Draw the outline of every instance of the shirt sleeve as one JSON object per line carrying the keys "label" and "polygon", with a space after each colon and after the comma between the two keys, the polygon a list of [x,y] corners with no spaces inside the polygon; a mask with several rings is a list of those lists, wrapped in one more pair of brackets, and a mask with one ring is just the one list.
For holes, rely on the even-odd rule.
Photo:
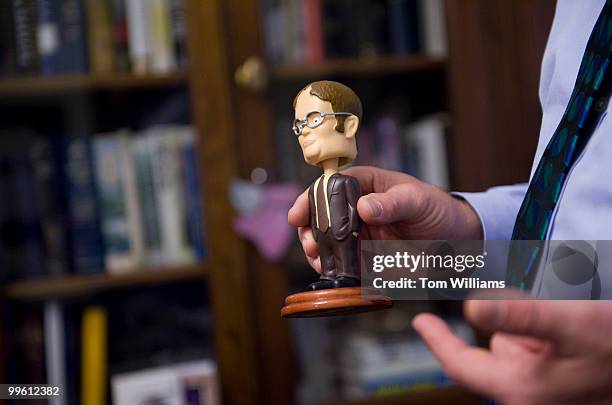
{"label": "shirt sleeve", "polygon": [[528,182],[519,184],[493,187],[484,192],[472,193],[452,192],[451,195],[463,199],[471,205],[477,213],[480,219],[485,240],[507,240],[511,239],[515,221],[528,187]]}

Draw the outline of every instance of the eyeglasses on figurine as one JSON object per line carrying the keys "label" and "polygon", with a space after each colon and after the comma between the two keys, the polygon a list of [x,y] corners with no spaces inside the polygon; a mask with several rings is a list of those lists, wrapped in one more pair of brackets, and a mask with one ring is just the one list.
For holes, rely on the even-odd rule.
{"label": "eyeglasses on figurine", "polygon": [[292,129],[296,136],[300,136],[304,127],[308,127],[313,129],[321,125],[324,121],[325,117],[330,116],[350,116],[354,114],[346,112],[330,112],[330,113],[318,111],[314,110],[307,113],[303,119],[295,119]]}

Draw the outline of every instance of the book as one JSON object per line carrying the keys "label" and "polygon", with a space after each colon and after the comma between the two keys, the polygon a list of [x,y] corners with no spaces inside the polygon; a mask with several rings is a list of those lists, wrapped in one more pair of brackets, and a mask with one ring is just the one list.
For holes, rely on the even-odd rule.
{"label": "book", "polygon": [[188,67],[187,32],[187,25],[185,13],[185,7],[184,0],[170,0],[171,18],[173,45],[177,68],[184,69]]}
{"label": "book", "polygon": [[155,185],[153,171],[153,165],[152,158],[156,145],[154,145],[157,139],[153,136],[148,136],[148,132],[146,131],[134,137],[132,148],[139,198],[139,209],[143,231],[144,245],[144,262],[146,266],[151,267],[159,266],[162,262],[161,251],[161,239]]}
{"label": "book", "polygon": [[46,270],[42,231],[39,220],[38,203],[33,197],[34,171],[28,155],[28,146],[34,137],[29,131],[19,130],[8,130],[0,134],[0,191],[4,197],[0,209],[0,248],[2,252],[1,258],[3,263],[1,270],[5,272],[4,276],[8,279],[38,277],[46,274]]}
{"label": "book", "polygon": [[141,219],[139,211],[139,201],[130,139],[125,131],[119,131],[115,133],[97,135],[93,141],[94,172],[97,190],[97,196],[100,209],[101,226],[105,250],[105,260],[108,272],[119,273],[130,271],[142,265],[144,248]]}
{"label": "book", "polygon": [[306,0],[302,3],[304,8],[303,13],[305,21],[305,27],[307,27],[305,31],[306,61],[313,63],[322,61],[324,57],[323,28],[322,0]]}
{"label": "book", "polygon": [[[61,303],[57,301],[47,301],[44,305],[44,326],[45,346],[47,383],[65,388],[66,390],[66,358],[65,333],[66,333],[63,308]],[[49,399],[49,405],[60,405],[64,404],[64,398],[56,398]]]}
{"label": "book", "polygon": [[[30,384],[43,384],[47,383],[45,371],[46,364],[45,355],[45,337],[43,312],[40,304],[21,303],[17,305],[13,303],[6,303],[3,316],[2,342],[3,346],[3,384],[21,384],[26,381]],[[46,405],[46,400],[31,400],[27,402],[36,405]]]}
{"label": "book", "polygon": [[125,0],[110,0],[112,21],[112,25],[114,61],[114,69],[119,72],[126,72],[130,71],[130,59],[128,47],[128,32]]}
{"label": "book", "polygon": [[68,249],[71,259],[71,267],[75,273],[89,273],[102,272],[104,268],[104,248],[99,219],[99,208],[97,203],[92,162],[91,145],[89,139],[82,137],[73,137],[64,139],[61,151],[61,158],[64,177],[64,187],[66,191],[66,203],[69,228],[69,245]]}
{"label": "book", "polygon": [[115,66],[114,57],[114,45],[113,20],[110,0],[86,0],[85,6],[87,21],[87,32],[90,72],[96,74],[103,74],[112,72]]}
{"label": "book", "polygon": [[446,57],[448,53],[447,35],[446,28],[445,7],[444,0],[419,0],[420,20],[422,21],[421,28],[422,48],[426,54],[435,57]]}
{"label": "book", "polygon": [[195,128],[188,126],[182,128],[179,137],[182,173],[181,174],[183,194],[186,207],[187,220],[187,226],[189,234],[189,243],[193,248],[195,255],[198,260],[202,260],[206,258],[206,247],[203,212],[204,213],[202,204],[203,198],[200,186],[200,178],[198,170],[197,157]]}
{"label": "book", "polygon": [[268,59],[273,63],[280,63],[286,60],[284,49],[284,41],[287,23],[285,12],[282,5],[281,0],[266,0],[264,3],[264,27],[265,45]]}
{"label": "book", "polygon": [[0,76],[8,76],[16,74],[16,54],[14,34],[13,13],[12,3],[8,1],[0,1]]}
{"label": "book", "polygon": [[40,68],[40,62],[38,49],[37,30],[37,5],[36,0],[12,0],[13,23],[14,33],[16,64],[16,72],[20,74],[34,74],[39,72]]}
{"label": "book", "polygon": [[60,73],[62,69],[61,62],[61,44],[59,20],[59,10],[57,6],[57,1],[51,0],[37,0],[38,23],[37,28],[38,50],[40,59],[41,73],[44,75],[54,75]]}
{"label": "book", "polygon": [[449,181],[448,158],[446,147],[445,124],[446,120],[444,115],[438,114],[426,117],[406,127],[404,134],[406,142],[414,148],[416,161],[416,177],[424,181],[439,187],[445,190],[449,190]]}
{"label": "book", "polygon": [[419,50],[421,41],[420,36],[421,29],[418,16],[418,3],[414,0],[387,0],[388,14],[388,22],[387,26],[389,30],[390,52],[397,55],[405,55],[418,52]]}
{"label": "book", "polygon": [[120,374],[112,376],[111,381],[113,405],[141,404],[154,402],[169,405],[220,405],[220,400],[216,365],[212,360],[204,359],[202,360]]}
{"label": "book", "polygon": [[42,232],[46,269],[49,276],[55,276],[67,273],[69,267],[67,253],[67,232],[64,194],[62,186],[62,175],[56,145],[47,137],[37,136],[29,144],[28,151],[33,170],[33,189]]}
{"label": "book", "polygon": [[150,67],[153,72],[158,73],[166,73],[176,69],[176,59],[174,51],[174,41],[172,27],[171,12],[169,0],[149,0],[147,4],[147,12],[151,49]]}
{"label": "book", "polygon": [[181,264],[194,262],[193,248],[188,244],[187,216],[185,208],[184,194],[180,177],[180,154],[178,136],[181,127],[173,126],[159,126],[156,133],[150,135],[155,138],[154,142],[155,148],[153,152],[153,166],[161,240],[162,256],[163,262],[167,264]]}
{"label": "book", "polygon": [[151,54],[151,47],[149,30],[150,30],[147,12],[147,0],[126,0],[126,10],[128,33],[128,47],[131,69],[133,73],[139,74],[143,74],[148,72],[150,66]]}
{"label": "book", "polygon": [[78,304],[72,304],[64,301],[62,306],[63,308],[64,330],[64,348],[65,370],[66,375],[65,379],[64,400],[63,405],[79,405],[83,403],[80,401],[81,383],[81,338],[82,332],[81,328],[82,320],[82,307]]}
{"label": "book", "polygon": [[85,19],[84,0],[57,0],[59,3],[59,22],[61,42],[61,51],[62,67],[61,72],[67,74],[87,73],[88,68],[87,36]]}
{"label": "book", "polygon": [[103,405],[107,404],[106,397],[107,359],[107,318],[106,311],[101,306],[92,306],[84,309],[82,314],[81,351],[81,403],[91,405]]}

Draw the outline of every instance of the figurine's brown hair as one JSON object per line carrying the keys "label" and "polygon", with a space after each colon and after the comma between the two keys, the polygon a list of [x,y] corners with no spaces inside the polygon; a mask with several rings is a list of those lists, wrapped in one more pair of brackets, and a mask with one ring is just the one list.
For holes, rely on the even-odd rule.
{"label": "figurine's brown hair", "polygon": [[[332,81],[318,81],[306,85],[295,97],[293,101],[293,108],[295,109],[298,97],[305,90],[311,86],[310,94],[315,96],[324,101],[330,102],[333,112],[347,112],[357,116],[360,122],[362,118],[362,104],[359,98],[354,91],[347,86],[338,82]],[[335,130],[341,133],[344,133],[344,122],[347,117],[343,116],[336,116],[337,123]]]}

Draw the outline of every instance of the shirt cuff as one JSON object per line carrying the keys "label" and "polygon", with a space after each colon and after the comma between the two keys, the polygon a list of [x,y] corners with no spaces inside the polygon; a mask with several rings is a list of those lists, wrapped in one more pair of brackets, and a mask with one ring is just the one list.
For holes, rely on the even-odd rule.
{"label": "shirt cuff", "polygon": [[465,200],[476,212],[481,222],[484,240],[510,240],[511,238],[516,218],[522,199],[512,198],[514,196],[505,195],[505,193],[498,193],[493,190],[484,192],[474,193],[452,192],[451,195]]}

